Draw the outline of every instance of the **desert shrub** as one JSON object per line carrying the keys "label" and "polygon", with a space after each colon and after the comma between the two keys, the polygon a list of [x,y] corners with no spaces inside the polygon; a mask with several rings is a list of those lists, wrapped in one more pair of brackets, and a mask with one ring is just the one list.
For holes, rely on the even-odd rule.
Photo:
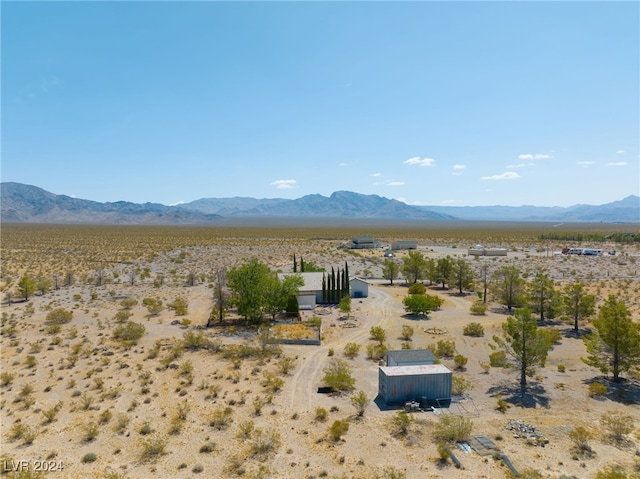
{"label": "desert shrub", "polygon": [[477,322],[473,322],[466,325],[463,330],[463,334],[466,336],[477,337],[484,337],[484,328],[482,324]]}
{"label": "desert shrub", "polygon": [[233,409],[230,407],[217,407],[212,413],[209,420],[209,425],[219,430],[226,429],[233,420]]}
{"label": "desert shrub", "polygon": [[380,476],[376,475],[375,478],[386,479],[406,479],[407,477],[406,472],[398,467],[392,466],[385,466],[382,470]]}
{"label": "desert shrub", "polygon": [[173,310],[176,316],[185,316],[188,312],[188,303],[186,299],[182,297],[176,297],[172,302],[167,304],[167,307]]}
{"label": "desert shrub", "polygon": [[508,363],[506,353],[505,351],[495,351],[489,355],[490,367],[508,367]]}
{"label": "desert shrub", "polygon": [[593,451],[588,442],[593,436],[588,430],[581,426],[578,426],[569,433],[569,437],[574,444],[576,451],[579,455],[592,455]]}
{"label": "desert shrub", "polygon": [[137,300],[133,298],[125,298],[120,302],[120,306],[124,309],[130,309],[134,307],[138,304]]}
{"label": "desert shrub", "polygon": [[496,395],[496,399],[497,403],[496,406],[496,410],[497,410],[504,414],[510,406],[500,395]]}
{"label": "desert shrub", "polygon": [[468,358],[460,354],[456,354],[454,358],[455,369],[461,370],[465,369],[465,367],[468,361]]}
{"label": "desert shrub", "polygon": [[564,373],[566,370],[566,366],[563,364],[558,364],[557,367],[558,372]]}
{"label": "desert shrub", "polygon": [[62,405],[61,401],[55,405],[47,410],[43,410],[42,413],[45,418],[45,423],[50,423],[54,421],[62,406]]}
{"label": "desert shrub", "polygon": [[91,463],[96,461],[97,459],[97,455],[94,453],[87,453],[82,457],[81,462],[84,463]]}
{"label": "desert shrub", "polygon": [[470,314],[480,316],[485,315],[488,308],[487,304],[480,300],[476,300],[471,304],[470,309]]}
{"label": "desert shrub", "polygon": [[162,300],[148,297],[143,299],[142,303],[146,308],[149,314],[153,316],[159,314],[163,309],[163,305]]}
{"label": "desert shrub", "polygon": [[381,359],[385,357],[387,351],[387,347],[383,344],[377,343],[369,343],[366,347],[366,352],[367,358],[376,361]]}
{"label": "desert shrub", "polygon": [[373,340],[377,341],[381,344],[385,341],[386,337],[386,332],[382,327],[378,326],[372,326],[370,330],[370,335]]}
{"label": "desert shrub", "polygon": [[328,416],[328,411],[324,408],[320,407],[317,407],[315,411],[315,420],[319,422],[325,422]]}
{"label": "desert shrub", "polygon": [[453,375],[452,380],[452,395],[464,395],[469,391],[473,389],[473,383],[469,380],[459,375]]}
{"label": "desert shrub", "polygon": [[404,341],[410,341],[412,338],[414,334],[414,328],[411,326],[406,324],[402,326],[401,337]]}
{"label": "desert shrub", "polygon": [[284,356],[277,361],[277,365],[281,373],[286,376],[290,373],[295,366],[296,361],[294,357],[288,356]]}
{"label": "desert shrub", "polygon": [[547,327],[541,328],[539,330],[547,340],[548,344],[553,345],[561,344],[560,343],[562,339],[562,334],[558,328],[552,327]]}
{"label": "desert shrub", "polygon": [[422,283],[418,283],[418,282],[410,285],[408,289],[408,294],[414,295],[415,294],[426,294],[426,288],[424,284]]}
{"label": "desert shrub", "polygon": [[209,453],[215,451],[216,445],[215,443],[211,442],[207,442],[202,446],[200,447],[199,452],[204,454]]}
{"label": "desert shrub", "polygon": [[237,435],[240,440],[245,440],[250,438],[255,428],[255,423],[251,420],[241,422],[238,426],[239,431]]}
{"label": "desert shrub", "polygon": [[324,372],[323,382],[334,390],[336,391],[343,392],[353,390],[355,385],[355,379],[352,374],[349,364],[345,361],[339,358],[332,358]]}
{"label": "desert shrub", "polygon": [[252,455],[262,458],[272,453],[277,451],[281,444],[281,439],[278,433],[274,431],[267,431],[260,429],[256,429],[253,435],[253,439],[250,445],[250,448]]}
{"label": "desert shrub", "polygon": [[347,420],[343,419],[344,420],[335,420],[329,428],[328,433],[330,438],[334,441],[339,441],[343,435],[347,432],[349,428],[349,424]]}
{"label": "desert shrub", "polygon": [[462,416],[444,415],[439,417],[439,422],[435,425],[434,432],[434,436],[437,440],[449,442],[459,442],[466,441],[470,435],[473,427],[473,422],[469,419]]}
{"label": "desert shrub", "polygon": [[129,320],[126,324],[118,326],[114,329],[113,336],[114,339],[126,345],[133,345],[137,344],[138,340],[144,335],[146,329],[144,325]]}
{"label": "desert shrub", "polygon": [[130,420],[129,416],[127,414],[123,413],[119,413],[117,417],[116,416],[116,421],[113,430],[118,433],[123,433],[129,424]]}
{"label": "desert shrub", "polygon": [[534,469],[530,468],[526,468],[520,472],[518,477],[522,479],[542,479],[545,477],[540,472]]}
{"label": "desert shrub", "polygon": [[357,416],[359,417],[363,416],[367,406],[370,402],[370,400],[367,396],[365,392],[361,390],[350,398],[352,404],[356,410]]}
{"label": "desert shrub", "polygon": [[603,384],[598,382],[594,382],[589,385],[588,392],[589,397],[601,397],[606,395],[607,393],[607,389],[606,385]]}
{"label": "desert shrub", "polygon": [[347,358],[352,359],[353,359],[358,356],[359,350],[360,352],[361,347],[358,343],[350,342],[345,345],[344,350],[344,354]]}
{"label": "desert shrub", "polygon": [[16,376],[14,374],[7,371],[3,371],[0,375],[0,383],[2,386],[6,386],[10,384]]}
{"label": "desert shrub", "polygon": [[628,476],[624,469],[618,465],[607,465],[604,469],[596,473],[595,479],[633,479],[633,476]]}
{"label": "desert shrub", "polygon": [[142,448],[142,458],[149,458],[160,455],[164,454],[166,446],[168,442],[167,437],[159,434],[154,434],[156,435],[146,437],[141,440],[140,444]]}
{"label": "desert shrub", "polygon": [[97,423],[93,422],[88,422],[90,423],[85,424],[83,428],[84,436],[83,435],[83,440],[87,442],[93,441],[97,436],[99,433],[99,428]]}
{"label": "desert shrub", "polygon": [[414,420],[413,415],[404,410],[399,410],[392,418],[392,424],[395,435],[405,436],[409,433],[409,429]]}
{"label": "desert shrub", "polygon": [[73,312],[66,310],[63,308],[56,308],[48,313],[45,319],[46,323],[50,325],[58,324],[59,325],[68,323],[72,320],[73,316]]}
{"label": "desert shrub", "polygon": [[441,340],[436,343],[435,355],[439,358],[453,358],[456,350],[455,345],[455,341],[451,340]]}
{"label": "desert shrub", "polygon": [[122,311],[117,311],[113,318],[114,322],[118,324],[122,324],[126,323],[129,319],[134,314],[127,310],[120,310]]}
{"label": "desert shrub", "polygon": [[635,426],[635,421],[633,417],[620,412],[613,411],[609,411],[601,416],[600,423],[609,433],[611,440],[617,443],[622,443],[624,440],[624,436],[632,432]]}

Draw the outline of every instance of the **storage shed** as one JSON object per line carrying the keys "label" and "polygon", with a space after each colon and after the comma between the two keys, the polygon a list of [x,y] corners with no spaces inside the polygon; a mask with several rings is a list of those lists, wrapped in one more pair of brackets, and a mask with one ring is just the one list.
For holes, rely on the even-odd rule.
{"label": "storage shed", "polygon": [[379,396],[386,404],[403,403],[407,401],[418,401],[422,404],[450,402],[452,394],[452,372],[442,364],[430,364],[426,365],[396,366],[379,366]]}
{"label": "storage shed", "polygon": [[368,291],[369,283],[359,278],[355,277],[349,280],[350,292],[350,296],[353,298],[364,298],[368,297]]}
{"label": "storage shed", "polygon": [[434,364],[437,359],[431,350],[427,349],[416,349],[414,350],[405,349],[401,350],[388,350],[386,356],[386,366],[407,366],[411,365]]}
{"label": "storage shed", "polygon": [[400,240],[392,243],[391,248],[393,250],[410,250],[417,249],[417,241],[413,240]]}

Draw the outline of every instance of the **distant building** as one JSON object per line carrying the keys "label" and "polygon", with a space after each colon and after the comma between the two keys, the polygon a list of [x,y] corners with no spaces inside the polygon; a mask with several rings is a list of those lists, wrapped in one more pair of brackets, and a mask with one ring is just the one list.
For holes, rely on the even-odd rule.
{"label": "distant building", "polygon": [[354,236],[349,244],[349,248],[354,249],[374,249],[380,247],[380,243],[372,238],[371,236],[362,235],[362,236]]}
{"label": "distant building", "polygon": [[480,245],[476,245],[475,247],[468,250],[468,255],[473,256],[507,256],[507,249],[503,248],[485,248]]}
{"label": "distant building", "polygon": [[[323,278],[328,274],[324,272],[306,272],[304,273],[281,273],[277,276],[281,279],[291,274],[298,274],[302,277],[304,284],[300,287],[297,296],[298,304],[300,310],[313,310],[319,304],[324,304],[323,291]],[[352,298],[364,298],[368,297],[368,291],[369,283],[364,280],[357,277],[352,277],[349,281],[349,293]]]}
{"label": "distant building", "polygon": [[392,243],[391,248],[393,250],[410,250],[417,249],[417,242],[413,240],[399,240],[401,241],[396,241]]}

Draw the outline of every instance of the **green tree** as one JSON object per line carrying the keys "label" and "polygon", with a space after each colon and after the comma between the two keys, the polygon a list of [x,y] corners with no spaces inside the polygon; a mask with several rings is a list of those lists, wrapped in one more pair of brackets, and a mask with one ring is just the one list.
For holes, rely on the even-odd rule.
{"label": "green tree", "polygon": [[[221,324],[228,311],[230,300],[230,294],[227,287],[226,276],[226,270],[223,268],[219,268],[215,273],[213,292],[213,307],[207,323],[207,327],[212,326],[214,320],[216,317]],[[295,254],[294,256],[294,263],[295,261]]]}
{"label": "green tree", "polygon": [[231,294],[231,301],[236,307],[239,314],[249,321],[255,324],[259,324],[262,318],[265,301],[265,295],[271,276],[271,272],[269,268],[266,264],[259,262],[256,258],[252,258],[239,267],[231,268],[227,274],[227,278]]}
{"label": "green tree", "polygon": [[474,273],[468,262],[461,258],[452,261],[452,265],[448,281],[449,285],[453,285],[459,290],[459,294],[463,294],[463,288],[468,290],[473,287],[474,279]]}
{"label": "green tree", "polygon": [[529,301],[532,305],[532,310],[538,312],[540,322],[543,323],[545,318],[545,314],[551,307],[552,302],[554,298],[554,280],[550,278],[546,273],[539,271],[527,285],[527,289]]}
{"label": "green tree", "polygon": [[436,277],[435,282],[443,284],[442,285],[443,290],[447,282],[451,276],[453,269],[453,259],[448,255],[444,258],[438,258],[436,265]]}
{"label": "green tree", "polygon": [[566,285],[562,294],[562,300],[565,314],[573,319],[574,323],[574,330],[578,331],[579,321],[593,315],[595,311],[595,296],[586,292],[584,284],[579,282]]}
{"label": "green tree", "polygon": [[524,281],[521,277],[518,268],[514,266],[502,266],[495,271],[493,275],[493,290],[494,294],[499,301],[506,306],[509,313],[514,306],[520,305],[523,299],[524,287]]}
{"label": "green tree", "polygon": [[500,349],[510,356],[515,364],[520,374],[521,397],[525,396],[527,384],[527,377],[533,376],[538,367],[544,367],[548,352],[551,347],[546,335],[539,329],[536,320],[529,309],[525,308],[516,311],[515,316],[508,317],[502,325],[503,332],[501,337],[494,335],[493,339]]}
{"label": "green tree", "polygon": [[415,294],[413,295],[409,295],[403,298],[403,305],[406,312],[417,315],[428,315],[429,312],[439,308],[442,304],[443,300],[437,296],[433,295],[427,295]]}
{"label": "green tree", "polygon": [[407,255],[403,259],[402,272],[407,280],[414,283],[425,276],[427,263],[422,253],[415,250],[410,250]]}
{"label": "green tree", "polygon": [[345,360],[338,358],[332,358],[329,363],[329,364],[324,370],[323,382],[334,390],[340,392],[344,392],[353,390],[355,386],[355,379],[352,374],[349,364]]}
{"label": "green tree", "polygon": [[36,290],[40,292],[43,295],[52,288],[52,281],[48,278],[41,275],[39,275],[36,280],[35,282],[35,286]]}
{"label": "green tree", "polygon": [[380,326],[372,326],[370,329],[370,336],[381,344],[385,342],[386,336],[386,331]]}
{"label": "green tree", "polygon": [[[483,294],[482,299],[485,304],[487,301],[487,290],[488,288],[490,275],[489,274],[489,266],[487,263],[483,263],[480,267],[479,274],[478,273],[479,278],[482,282],[483,286]],[[475,257],[478,258],[480,257]]]}
{"label": "green tree", "polygon": [[637,370],[640,363],[640,324],[633,322],[629,311],[623,299],[618,300],[614,295],[610,295],[600,308],[597,317],[593,322],[596,332],[583,338],[586,345],[588,356],[582,360],[587,364],[597,368],[605,374],[612,372],[614,382],[620,382],[620,373]]}
{"label": "green tree", "polygon": [[350,296],[346,295],[340,300],[339,307],[339,309],[341,313],[345,314],[348,318],[351,312],[351,300]]}
{"label": "green tree", "polygon": [[34,280],[29,277],[28,275],[24,275],[17,284],[18,290],[25,301],[28,301],[30,296],[34,293],[36,288]]}
{"label": "green tree", "polygon": [[394,261],[390,259],[385,259],[382,268],[382,275],[384,279],[389,280],[391,285],[393,285],[393,281],[398,278],[398,276],[400,269],[399,265]]}
{"label": "green tree", "polygon": [[293,274],[285,276],[283,279],[279,279],[274,273],[270,273],[265,281],[265,284],[261,287],[265,288],[264,293],[264,311],[271,315],[274,320],[276,315],[286,309],[290,298],[296,294],[301,286],[305,283],[300,274]]}

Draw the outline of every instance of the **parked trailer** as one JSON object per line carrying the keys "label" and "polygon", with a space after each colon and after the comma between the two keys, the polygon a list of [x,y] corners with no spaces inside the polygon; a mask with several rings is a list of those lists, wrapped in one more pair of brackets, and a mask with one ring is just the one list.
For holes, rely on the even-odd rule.
{"label": "parked trailer", "polygon": [[591,255],[602,256],[603,254],[603,250],[599,249],[583,249],[582,254],[583,255]]}

